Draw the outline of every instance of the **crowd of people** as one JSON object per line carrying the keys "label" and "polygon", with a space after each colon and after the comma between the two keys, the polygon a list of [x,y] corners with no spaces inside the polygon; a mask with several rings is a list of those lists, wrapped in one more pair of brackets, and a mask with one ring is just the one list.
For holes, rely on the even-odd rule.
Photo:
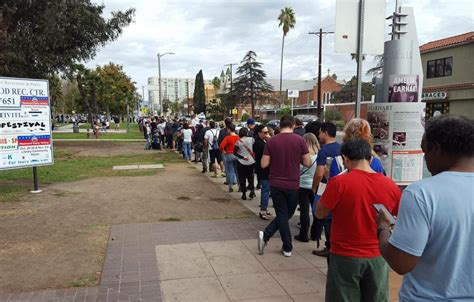
{"label": "crowd of people", "polygon": [[[248,118],[246,126],[237,130],[230,117],[219,123],[194,118],[190,120],[166,119],[144,119],[142,123],[148,148],[156,139],[159,145],[178,149],[186,160],[202,164],[202,173],[212,172],[212,177],[225,177],[224,183],[230,192],[239,191],[243,200],[256,198],[256,191],[260,190],[260,219],[271,220],[266,228],[258,233],[258,251],[263,254],[267,243],[278,230],[280,235],[283,256],[292,257],[292,239],[304,242],[317,241],[313,255],[327,258],[328,270],[326,289],[326,301],[388,301],[388,267],[405,276],[400,293],[400,301],[457,300],[474,301],[473,271],[474,223],[474,122],[466,118],[444,116],[430,119],[427,125],[422,144],[428,169],[434,176],[408,186],[403,192],[386,174],[379,157],[373,150],[371,127],[365,119],[355,118],[348,122],[343,131],[342,144],[336,141],[336,126],[332,123],[315,121],[306,125],[291,116],[283,116],[278,128],[273,129]],[[298,208],[300,212],[299,233],[292,237],[290,229],[290,219]],[[270,196],[276,216],[269,211]],[[390,219],[390,215],[398,217],[394,226]],[[324,247],[320,247],[323,231],[325,235]]]}

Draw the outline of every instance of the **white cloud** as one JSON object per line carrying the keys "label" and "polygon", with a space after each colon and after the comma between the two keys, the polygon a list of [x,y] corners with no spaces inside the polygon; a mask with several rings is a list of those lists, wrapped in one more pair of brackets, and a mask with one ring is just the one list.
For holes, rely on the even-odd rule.
{"label": "white cloud", "polygon": [[[281,0],[133,0],[95,0],[100,4],[105,3],[107,16],[112,10],[123,10],[132,7],[136,9],[135,22],[125,29],[122,36],[102,49],[93,61],[89,62],[88,67],[111,62],[122,64],[125,70],[137,84],[140,92],[142,85],[146,85],[147,78],[157,74],[157,52],[163,53],[171,51],[176,54],[162,57],[162,77],[194,77],[201,68],[207,80],[219,75],[225,64],[239,62],[248,50],[255,50],[269,78],[279,79],[282,29],[278,27],[277,17],[281,9],[286,6],[292,7],[296,16],[296,26],[289,33],[285,40],[284,64],[283,75],[284,79],[295,79],[306,80],[317,76],[318,37],[307,33],[321,28],[330,31],[335,29],[335,1]],[[470,31],[473,27],[473,2],[469,0],[398,0],[404,5],[414,7],[417,29],[420,43]],[[328,68],[340,78],[349,78],[356,73],[356,65],[347,54],[334,54],[334,39],[332,35],[326,35],[323,41],[323,74],[327,73]],[[393,11],[395,0],[389,0],[387,4],[387,16]],[[373,57],[369,56],[365,62],[365,70],[374,65]]]}

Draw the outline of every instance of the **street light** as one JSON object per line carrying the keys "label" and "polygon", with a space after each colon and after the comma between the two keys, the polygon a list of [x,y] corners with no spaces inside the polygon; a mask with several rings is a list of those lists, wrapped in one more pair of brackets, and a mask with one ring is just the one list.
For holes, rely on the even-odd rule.
{"label": "street light", "polygon": [[167,52],[162,54],[158,53],[157,55],[158,61],[158,67],[159,85],[159,96],[160,110],[162,115],[164,114],[163,110],[162,97],[161,77],[161,73],[160,58],[166,55],[174,55],[174,53],[172,52]]}

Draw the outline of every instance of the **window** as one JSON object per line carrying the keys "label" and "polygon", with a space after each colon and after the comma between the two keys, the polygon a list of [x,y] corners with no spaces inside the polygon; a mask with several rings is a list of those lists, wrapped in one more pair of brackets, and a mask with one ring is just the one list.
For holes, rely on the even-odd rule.
{"label": "window", "polygon": [[446,58],[439,59],[433,60],[431,60],[427,62],[427,78],[433,78],[438,77],[451,76],[452,74],[452,67],[453,61],[452,57],[448,57]]}

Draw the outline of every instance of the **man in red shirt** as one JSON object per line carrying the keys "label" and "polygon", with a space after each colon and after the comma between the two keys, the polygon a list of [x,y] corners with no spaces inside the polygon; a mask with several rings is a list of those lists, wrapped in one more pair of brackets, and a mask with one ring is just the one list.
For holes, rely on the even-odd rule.
{"label": "man in red shirt", "polygon": [[331,231],[331,242],[330,254],[331,260],[329,266],[326,287],[326,301],[388,301],[388,266],[379,253],[375,218],[377,213],[372,204],[383,204],[388,211],[395,215],[397,214],[401,195],[401,191],[393,181],[383,175],[372,170],[370,166],[371,154],[371,146],[363,139],[351,139],[342,145],[341,154],[348,172],[335,177],[330,181],[316,208],[316,217],[321,219],[325,217],[331,212],[333,216]]}

